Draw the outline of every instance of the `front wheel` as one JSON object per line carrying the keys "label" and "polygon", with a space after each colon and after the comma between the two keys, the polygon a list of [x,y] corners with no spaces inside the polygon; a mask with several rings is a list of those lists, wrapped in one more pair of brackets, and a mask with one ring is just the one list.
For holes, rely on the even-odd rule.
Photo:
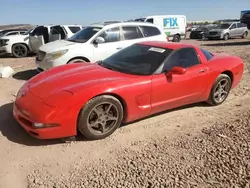
{"label": "front wheel", "polygon": [[222,104],[226,99],[227,98],[230,91],[232,82],[230,77],[228,75],[224,74],[220,74],[217,78],[214,84],[213,85],[212,90],[211,90],[209,98],[208,103],[214,106]]}
{"label": "front wheel", "polygon": [[123,119],[123,107],[120,101],[116,98],[112,96],[106,95],[101,95],[103,96],[98,96],[94,98],[87,102],[80,112],[78,119],[78,129],[82,134],[85,137],[90,140],[93,140],[102,139],[112,134],[120,125]]}
{"label": "front wheel", "polygon": [[26,57],[28,53],[28,48],[23,44],[14,44],[12,47],[12,53],[14,57],[19,58]]}
{"label": "front wheel", "polygon": [[74,60],[70,60],[67,64],[78,63],[85,63],[86,61],[82,59],[72,59]]}
{"label": "front wheel", "polygon": [[223,39],[227,41],[229,38],[229,34],[227,33],[226,33],[223,38],[225,38]]}

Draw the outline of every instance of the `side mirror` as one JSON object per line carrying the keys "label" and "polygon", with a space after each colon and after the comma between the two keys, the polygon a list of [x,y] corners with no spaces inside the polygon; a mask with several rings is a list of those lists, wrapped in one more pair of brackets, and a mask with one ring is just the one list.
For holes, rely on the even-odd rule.
{"label": "side mirror", "polygon": [[186,70],[185,68],[176,66],[177,67],[174,67],[169,71],[164,74],[167,76],[167,77],[172,75],[175,74],[182,75],[180,74],[185,74]]}
{"label": "side mirror", "polygon": [[105,42],[105,39],[102,37],[98,37],[94,40],[94,44],[100,44]]}

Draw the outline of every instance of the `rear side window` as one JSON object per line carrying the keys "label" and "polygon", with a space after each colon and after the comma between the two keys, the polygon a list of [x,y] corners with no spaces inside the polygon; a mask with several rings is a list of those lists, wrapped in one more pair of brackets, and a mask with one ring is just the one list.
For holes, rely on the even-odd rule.
{"label": "rear side window", "polygon": [[75,33],[79,31],[80,30],[82,29],[80,27],[72,26],[70,27],[68,27],[72,33]]}
{"label": "rear side window", "polygon": [[208,61],[212,59],[213,58],[213,54],[212,54],[209,52],[203,49],[200,49]]}
{"label": "rear side window", "polygon": [[149,18],[151,19],[147,19],[146,22],[153,23],[153,18]]}
{"label": "rear side window", "polygon": [[143,38],[143,36],[141,32],[138,27],[132,26],[124,26],[122,27],[125,40],[137,39],[138,38]]}
{"label": "rear side window", "polygon": [[149,26],[140,26],[141,29],[144,34],[145,38],[146,37],[154,36],[162,34],[161,33],[158,28]]}

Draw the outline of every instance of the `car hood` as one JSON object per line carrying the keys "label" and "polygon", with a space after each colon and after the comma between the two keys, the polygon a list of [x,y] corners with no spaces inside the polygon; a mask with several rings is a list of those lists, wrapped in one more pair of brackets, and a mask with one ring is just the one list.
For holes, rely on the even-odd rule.
{"label": "car hood", "polygon": [[48,53],[53,52],[60,50],[67,49],[71,48],[72,46],[79,45],[79,43],[77,43],[65,40],[58,40],[56,41],[50,42],[41,46],[39,49],[40,50]]}
{"label": "car hood", "polygon": [[23,40],[29,36],[27,35],[13,35],[9,36],[6,36],[0,37],[2,39],[15,40]]}
{"label": "car hood", "polygon": [[107,69],[107,68],[102,67],[95,63],[94,64],[86,63],[82,64],[78,64],[70,64],[57,67],[44,72],[40,73],[28,81],[27,84],[29,91],[40,98],[44,99],[51,95],[55,94],[61,91],[69,91],[74,94],[82,90],[90,88],[94,86],[101,86],[104,84],[109,84],[112,82],[118,82],[122,80],[130,80],[134,81],[141,76],[125,74]]}

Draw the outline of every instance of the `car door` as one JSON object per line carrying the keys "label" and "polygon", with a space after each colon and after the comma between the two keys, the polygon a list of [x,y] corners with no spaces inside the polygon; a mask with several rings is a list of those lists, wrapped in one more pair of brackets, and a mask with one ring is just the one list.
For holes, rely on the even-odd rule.
{"label": "car door", "polygon": [[133,26],[125,25],[127,26],[122,26],[122,31],[124,40],[123,43],[123,48],[125,48],[135,43],[145,41],[146,39],[143,35],[141,31],[138,26],[131,25]]}
{"label": "car door", "polygon": [[[162,73],[152,76],[152,92],[151,97],[152,113],[155,113],[187,104],[198,102],[200,97],[203,95],[207,88],[206,84],[203,83],[208,77],[209,72],[207,66],[201,62],[197,54],[196,49],[192,48],[183,48],[173,52],[165,61],[163,66]],[[186,73],[179,75],[174,73],[171,77],[167,77],[165,73],[166,73],[176,66],[186,68]]]}
{"label": "car door", "polygon": [[230,37],[234,37],[237,36],[237,28],[236,23],[235,23],[231,25],[229,29],[229,33]]}
{"label": "car door", "polygon": [[238,33],[239,38],[241,35],[242,37],[246,29],[246,25],[243,23],[237,23]]}
{"label": "car door", "polygon": [[102,60],[113,54],[117,52],[123,48],[123,42],[121,39],[121,32],[120,27],[117,26],[117,27],[110,28],[104,31],[98,36],[96,37],[101,37],[105,40],[104,41],[103,43],[95,44],[95,40],[91,43],[93,43],[93,61],[97,61]]}
{"label": "car door", "polygon": [[55,26],[50,27],[49,38],[49,42],[50,42],[54,41],[59,40],[64,37],[64,39],[66,35],[65,34],[61,27],[62,26],[57,25]]}
{"label": "car door", "polygon": [[36,53],[38,51],[39,47],[43,45],[48,42],[49,42],[49,37],[48,28],[43,26],[39,26],[37,27],[30,33],[29,38],[29,44],[31,51]]}

